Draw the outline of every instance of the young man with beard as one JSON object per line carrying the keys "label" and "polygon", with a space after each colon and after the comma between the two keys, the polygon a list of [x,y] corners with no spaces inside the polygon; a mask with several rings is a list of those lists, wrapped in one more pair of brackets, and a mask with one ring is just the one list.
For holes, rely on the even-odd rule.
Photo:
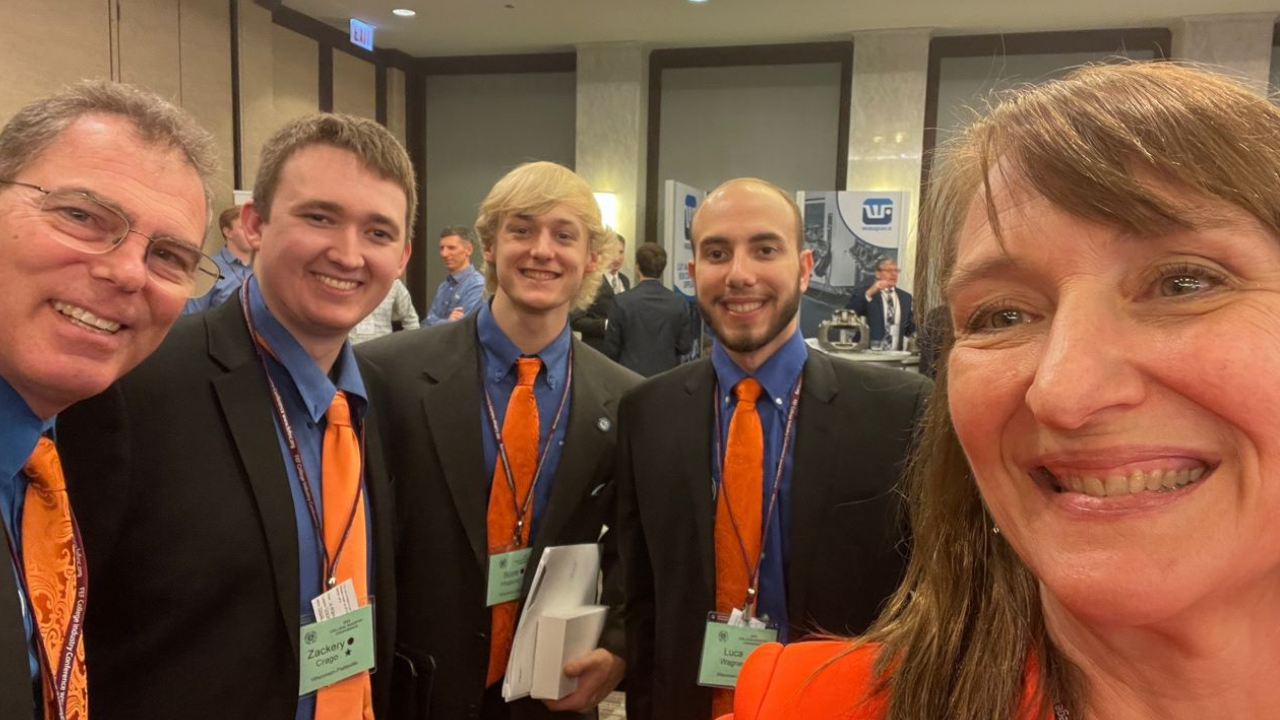
{"label": "young man with beard", "polygon": [[[91,523],[100,509],[92,503],[69,503],[51,430],[67,406],[100,393],[157,348],[187,299],[208,291],[217,275],[216,265],[200,252],[208,216],[208,182],[216,171],[213,140],[189,115],[153,94],[130,85],[89,80],[35,101],[18,111],[0,131],[0,308],[0,528],[10,552],[0,564],[0,719],[83,720],[88,717],[86,676],[96,684],[93,662],[86,663],[82,637],[86,605],[110,571],[93,567],[94,593],[89,598],[84,545],[74,527]],[[92,477],[105,495],[120,491],[111,477]]]}
{"label": "young man with beard", "polygon": [[[692,222],[694,257],[690,264],[700,311],[717,339],[710,358],[682,366],[646,383],[624,398],[619,414],[619,542],[624,565],[628,662],[627,715],[634,720],[706,720],[731,711],[735,671],[752,644],[765,640],[796,641],[817,630],[852,635],[870,625],[881,603],[897,586],[906,560],[900,496],[895,491],[929,384],[917,374],[850,363],[808,350],[798,330],[798,308],[812,271],[812,253],[802,247],[802,221],[798,208],[784,191],[759,179],[736,179],[721,185],[709,195]],[[733,638],[744,633],[750,642],[735,644]]]}
{"label": "young man with beard", "polygon": [[[598,649],[566,664],[565,673],[578,678],[577,691],[556,702],[524,698],[506,704],[501,691],[519,610],[545,547],[597,542],[615,514],[614,447],[617,400],[640,379],[571,336],[569,309],[590,305],[613,244],[588,184],[570,170],[549,162],[523,164],[499,180],[482,203],[476,224],[485,264],[486,288],[493,300],[458,321],[374,341],[360,348],[369,364],[371,396],[383,422],[401,524],[397,550],[400,653],[418,662],[417,680],[396,685],[394,718],[562,718],[594,716],[596,706],[618,683],[625,669],[620,589],[612,530],[603,536],[604,604],[612,606]],[[499,585],[502,564],[529,569],[507,586]]]}
{"label": "young man with beard", "polygon": [[225,304],[181,321],[154,356],[103,394],[69,411],[60,432],[67,445],[67,471],[72,499],[96,511],[82,527],[90,561],[97,569],[86,632],[95,720],[224,720],[369,720],[386,709],[395,627],[391,497],[361,373],[347,339],[348,332],[382,300],[407,263],[416,192],[410,159],[393,135],[372,120],[318,113],[290,122],[265,143],[252,201],[242,207],[242,226],[255,255],[253,277]]}

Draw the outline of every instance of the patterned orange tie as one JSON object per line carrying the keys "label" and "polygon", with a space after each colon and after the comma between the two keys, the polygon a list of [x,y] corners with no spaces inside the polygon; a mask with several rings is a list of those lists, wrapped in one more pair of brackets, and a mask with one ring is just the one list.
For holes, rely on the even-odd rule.
{"label": "patterned orange tie", "polygon": [[[717,497],[715,525],[716,612],[727,614],[745,604],[751,572],[761,553],[764,449],[763,429],[755,403],[763,390],[757,380],[747,377],[738,382],[734,389],[738,402],[730,421],[722,471],[721,485]],[[733,691],[726,689],[714,689],[712,718],[733,712]]]}
{"label": "patterned orange tie", "polygon": [[[326,550],[331,562],[337,553],[336,569],[332,571],[338,585],[351,578],[359,602],[362,606],[368,603],[365,507],[360,475],[360,444],[352,425],[351,412],[345,393],[338,390],[326,414],[327,423],[322,443],[322,475],[323,533]],[[374,720],[369,672],[364,672],[317,690],[314,720]],[[344,544],[343,537],[350,519],[351,525]]]}
{"label": "patterned orange tie", "polygon": [[[514,498],[506,476],[500,453],[495,461],[487,517],[488,550],[491,555],[512,550],[517,526],[516,503],[524,509],[536,469],[539,434],[539,420],[534,388],[534,382],[541,367],[541,360],[536,357],[520,357],[517,366],[518,379],[509,400],[502,428],[502,440],[507,452],[516,492]],[[512,645],[517,615],[518,600],[492,606],[489,662],[485,687],[491,686],[504,676]],[[520,535],[520,547],[528,547],[532,508],[531,501],[526,509]]]}
{"label": "patterned orange tie", "polygon": [[[21,531],[25,582],[45,661],[41,672],[45,720],[88,720],[87,687],[82,630],[87,592],[87,575],[59,458],[53,441],[43,436],[23,469],[29,480],[25,497]],[[65,715],[59,701],[60,693],[65,693]]]}

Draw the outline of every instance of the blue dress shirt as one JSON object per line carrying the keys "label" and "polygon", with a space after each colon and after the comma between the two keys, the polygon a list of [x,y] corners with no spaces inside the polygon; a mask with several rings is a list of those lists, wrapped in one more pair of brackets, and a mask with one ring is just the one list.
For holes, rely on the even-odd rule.
{"label": "blue dress shirt", "polygon": [[[756,404],[764,434],[763,513],[768,512],[777,464],[782,444],[790,398],[807,358],[807,348],[798,328],[790,339],[783,345],[751,375],[735,364],[718,341],[713,347],[712,364],[717,378],[720,408],[720,449],[726,448],[729,423],[738,402],[732,388],[742,379],[752,375],[761,385],[762,393]],[[767,534],[763,539],[759,574],[758,615],[778,624],[779,642],[789,642],[786,581],[789,553],[790,504],[789,497],[796,439],[794,435],[784,459],[778,497]]]}
{"label": "blue dress shirt", "polygon": [[[324,517],[321,481],[321,456],[326,413],[337,391],[342,390],[347,393],[355,426],[360,428],[368,404],[366,392],[349,342],[344,344],[332,372],[333,380],[322,371],[292,335],[271,315],[264,302],[256,279],[249,279],[249,305],[256,330],[276,356],[265,355],[270,375],[278,390],[295,437],[319,516]],[[293,500],[299,553],[299,617],[309,619],[312,615],[311,600],[323,591],[323,539],[317,535],[283,431],[277,418],[275,425]],[[315,707],[315,694],[299,698],[296,720],[313,720]],[[371,525],[366,494],[366,553],[372,555]],[[369,581],[371,586],[372,565],[370,561]]]}
{"label": "blue dress shirt", "polygon": [[[565,407],[554,436],[548,440],[552,423],[565,389],[571,338],[568,322],[555,339],[535,355],[544,363],[535,381],[534,389],[539,418],[539,449],[546,448],[546,457],[534,493],[533,518],[530,526],[529,547],[534,543],[542,514],[550,499],[554,478],[563,449],[572,398],[566,398]],[[477,331],[481,352],[481,369],[484,386],[490,396],[499,429],[503,424],[508,403],[517,380],[516,361],[522,354],[518,347],[509,339],[498,325],[487,304],[482,304],[477,319]],[[497,444],[482,395],[481,422],[485,467],[489,472],[483,479],[487,488],[491,483],[495,464],[498,460]]]}
{"label": "blue dress shirt", "polygon": [[461,270],[448,276],[439,286],[434,297],[425,322],[427,326],[448,322],[453,308],[462,306],[464,316],[474,311],[482,305],[485,282],[483,275],[473,266],[468,265]]}
{"label": "blue dress shirt", "polygon": [[244,263],[231,252],[229,248],[225,247],[212,257],[219,269],[221,276],[210,291],[201,297],[187,299],[182,311],[183,315],[196,313],[208,310],[220,305],[233,295],[252,274],[252,268]]}
{"label": "blue dress shirt", "polygon": [[[22,470],[42,434],[50,430],[54,424],[54,418],[42,421],[31,410],[27,404],[4,378],[0,378],[0,427],[5,428],[0,435],[0,514],[16,555],[21,559],[21,520],[28,480]],[[33,717],[41,718],[44,710],[36,704],[34,688],[39,687],[40,665],[34,642],[35,626],[29,603],[23,593],[21,576],[11,556],[8,563],[17,583],[23,615],[24,628],[29,639],[28,648],[29,665],[33,684]]]}

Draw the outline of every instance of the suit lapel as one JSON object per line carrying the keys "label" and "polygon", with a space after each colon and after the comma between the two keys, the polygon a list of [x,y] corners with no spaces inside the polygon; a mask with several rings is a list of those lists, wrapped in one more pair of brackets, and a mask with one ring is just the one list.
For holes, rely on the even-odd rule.
{"label": "suit lapel", "polygon": [[715,375],[711,361],[700,361],[701,366],[686,379],[684,389],[691,407],[687,427],[694,429],[694,433],[686,438],[689,442],[681,444],[688,450],[681,454],[681,475],[690,494],[691,508],[696,521],[698,550],[703,572],[704,590],[715,603],[715,560],[714,537],[715,509],[712,492],[712,456],[714,445],[712,433],[716,432],[713,404],[719,401],[715,396]]}
{"label": "suit lapel", "polygon": [[[30,642],[26,633],[18,591],[17,579],[10,562],[0,562],[0,644],[0,717],[31,717],[33,692],[29,664],[29,652]],[[0,534],[9,542],[4,524],[0,522]]]}
{"label": "suit lapel", "polygon": [[259,511],[275,581],[278,605],[295,656],[298,650],[298,614],[299,580],[297,534],[291,490],[278,439],[267,386],[252,346],[252,341],[243,320],[240,301],[238,295],[206,315],[210,356],[226,369],[226,374],[212,378],[213,388],[246,474]]}
{"label": "suit lapel", "polygon": [[[394,513],[385,460],[378,449],[383,447],[378,426],[373,412],[366,412],[363,428],[366,464],[365,471],[366,489],[370,507],[369,515],[372,520],[373,561],[372,574],[372,592],[379,598],[393,598],[395,587],[391,573],[394,566],[394,537],[392,524]],[[390,648],[394,640],[392,623],[378,622],[377,627],[377,648]]]}
{"label": "suit lapel", "polygon": [[[578,507],[593,490],[590,483],[601,482],[608,478],[598,478],[596,470],[601,456],[608,444],[601,440],[615,431],[617,398],[611,397],[600,381],[597,362],[584,351],[584,345],[573,339],[573,385],[565,436],[565,441],[554,476],[554,485],[533,546],[533,559],[539,558],[546,545],[554,545]],[[535,573],[527,572],[524,580],[526,592]]]}
{"label": "suit lapel", "polygon": [[788,586],[788,613],[794,623],[803,618],[809,578],[822,569],[814,565],[821,556],[820,548],[816,547],[820,519],[826,506],[829,484],[838,473],[837,458],[848,451],[836,436],[836,429],[842,425],[837,404],[838,386],[831,360],[822,353],[810,351],[803,370],[804,383],[798,412],[796,443],[794,452],[790,494],[791,510]]}
{"label": "suit lapel", "polygon": [[446,327],[451,331],[436,334],[431,344],[425,348],[427,362],[424,371],[423,407],[429,432],[434,439],[442,470],[481,572],[487,571],[487,517],[488,491],[491,478],[486,476],[482,440],[477,428],[480,418],[479,381],[479,359],[476,334],[476,313]]}

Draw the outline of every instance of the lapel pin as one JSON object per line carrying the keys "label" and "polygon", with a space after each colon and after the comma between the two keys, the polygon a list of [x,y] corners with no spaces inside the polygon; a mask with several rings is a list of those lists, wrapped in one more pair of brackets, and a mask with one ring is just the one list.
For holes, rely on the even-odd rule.
{"label": "lapel pin", "polygon": [[612,425],[610,419],[607,417],[602,417],[598,419],[597,425],[598,429],[602,432],[608,432]]}

